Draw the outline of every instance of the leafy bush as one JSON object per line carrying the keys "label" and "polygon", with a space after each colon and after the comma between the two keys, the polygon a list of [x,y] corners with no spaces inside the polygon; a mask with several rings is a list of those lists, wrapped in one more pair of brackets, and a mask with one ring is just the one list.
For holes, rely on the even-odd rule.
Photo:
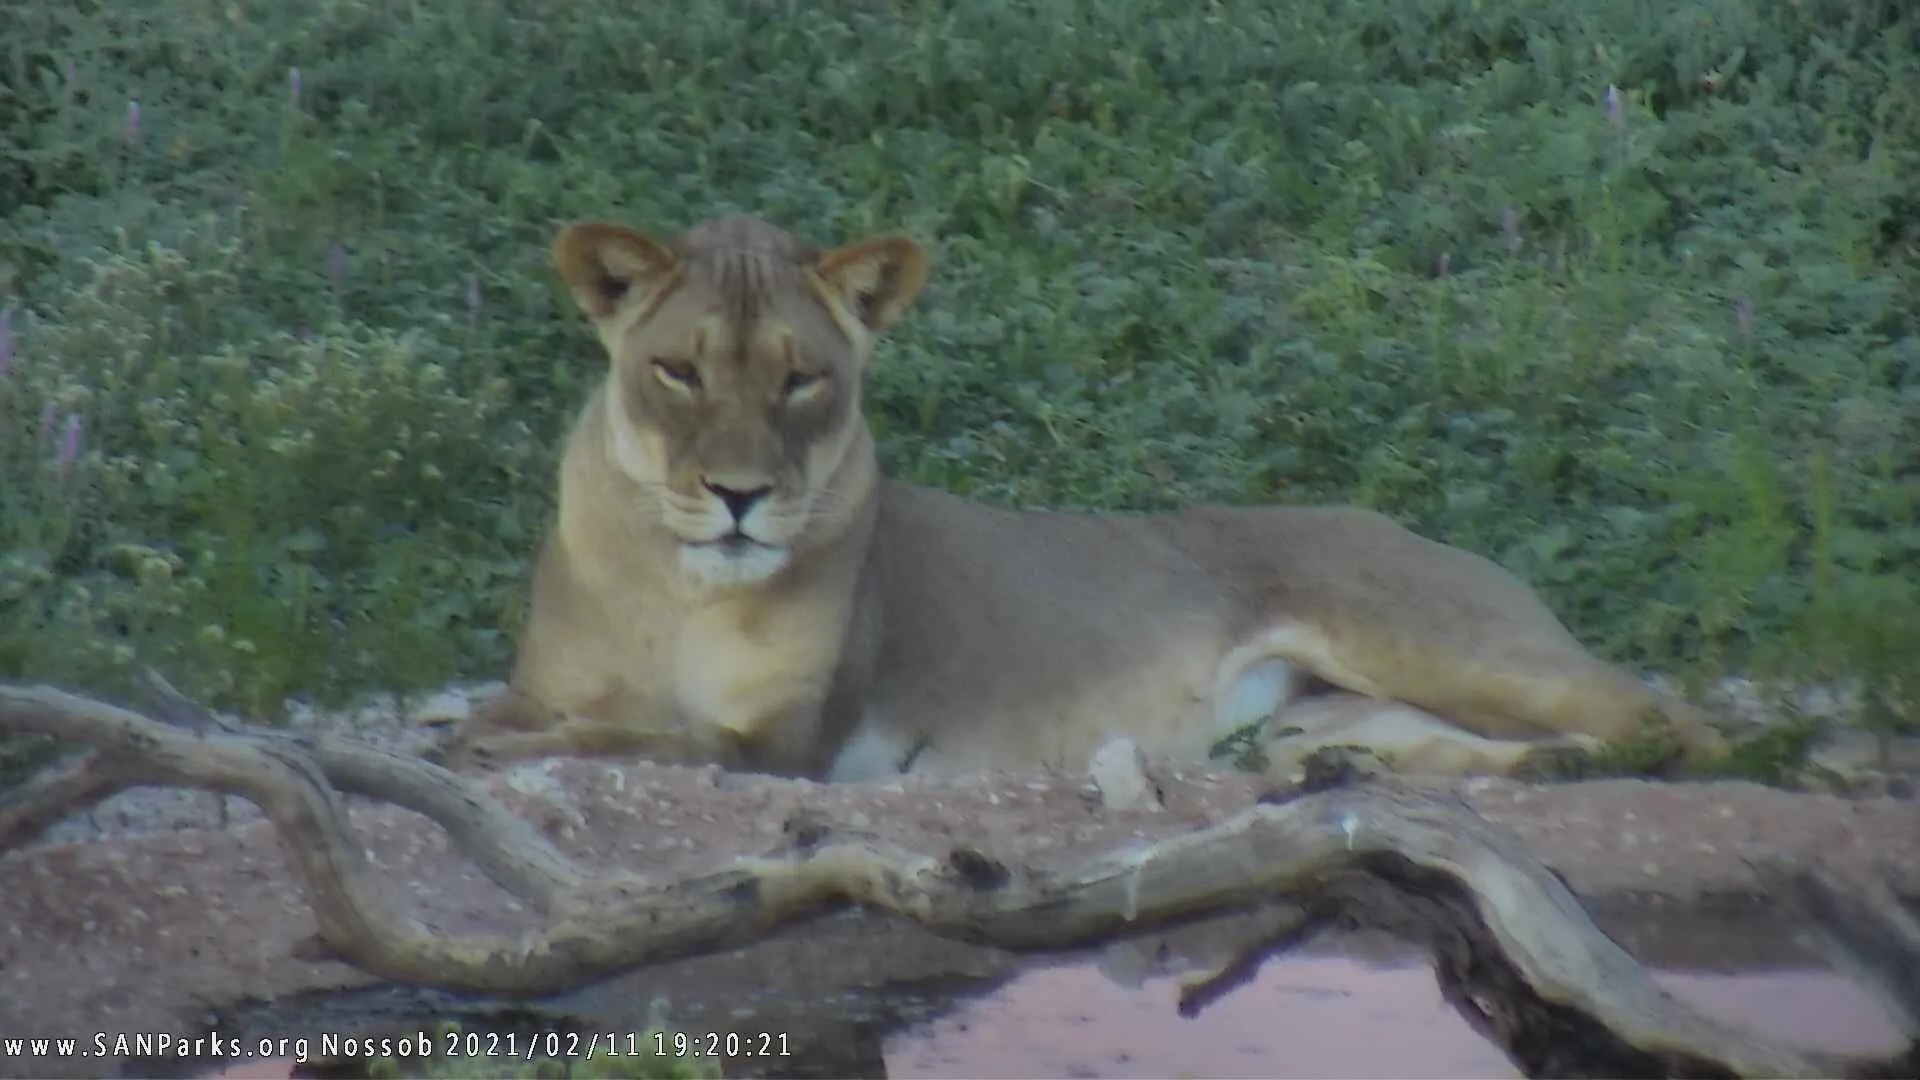
{"label": "leafy bush", "polygon": [[[17,8],[0,64],[0,295],[12,298],[14,355],[4,394],[0,676],[111,683],[138,656],[220,702],[267,710],[290,691],[326,696],[499,672],[535,539],[550,511],[552,454],[598,360],[543,259],[553,227],[568,216],[611,216],[671,228],[733,209],[760,212],[824,241],[900,227],[936,245],[935,282],[877,365],[868,406],[892,470],[1001,503],[1150,509],[1203,500],[1357,501],[1499,560],[1537,585],[1578,634],[1612,658],[1658,669],[1866,680],[1875,724],[1910,724],[1920,555],[1920,341],[1914,319],[1920,228],[1920,23],[1905,4],[1826,1],[1578,4],[1565,0],[1351,0],[1255,5],[1138,0],[827,0],[635,6],[602,0],[483,0],[445,4],[93,1]],[[58,465],[68,415],[82,417],[76,460]]]}
{"label": "leafy bush", "polygon": [[502,379],[457,388],[448,372],[461,360],[447,326],[394,330],[335,323],[314,334],[277,331],[231,314],[242,306],[240,253],[231,241],[211,239],[182,251],[154,245],[101,258],[85,284],[65,292],[57,323],[16,327],[0,462],[9,477],[0,527],[1,671],[110,680],[136,658],[193,679],[200,694],[274,716],[290,694],[418,684],[422,674],[449,670],[470,656],[499,661],[504,642],[492,610],[517,586],[533,513],[515,504],[514,486],[540,477],[545,457],[524,422],[511,420]]}

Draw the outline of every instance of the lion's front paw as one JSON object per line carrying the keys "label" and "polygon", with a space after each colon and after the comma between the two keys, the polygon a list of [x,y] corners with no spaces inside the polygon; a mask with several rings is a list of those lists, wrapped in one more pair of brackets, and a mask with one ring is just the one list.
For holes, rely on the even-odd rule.
{"label": "lion's front paw", "polygon": [[427,760],[455,772],[491,771],[500,767],[503,762],[496,745],[497,737],[484,736],[465,729],[457,729],[425,755]]}
{"label": "lion's front paw", "polygon": [[534,701],[518,691],[509,690],[483,704],[468,719],[454,727],[427,756],[437,764],[454,771],[492,771],[514,761],[568,753],[570,743],[564,718],[538,706]]}

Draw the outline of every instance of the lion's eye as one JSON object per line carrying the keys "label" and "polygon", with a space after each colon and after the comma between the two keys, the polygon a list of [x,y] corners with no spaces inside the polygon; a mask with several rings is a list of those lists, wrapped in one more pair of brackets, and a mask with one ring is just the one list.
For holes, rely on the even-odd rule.
{"label": "lion's eye", "polygon": [[655,358],[652,362],[653,370],[662,381],[674,386],[688,390],[698,390],[702,384],[697,370],[691,363],[663,358]]}
{"label": "lion's eye", "polygon": [[789,372],[785,379],[783,386],[783,394],[790,399],[820,384],[825,376],[820,374],[795,370]]}

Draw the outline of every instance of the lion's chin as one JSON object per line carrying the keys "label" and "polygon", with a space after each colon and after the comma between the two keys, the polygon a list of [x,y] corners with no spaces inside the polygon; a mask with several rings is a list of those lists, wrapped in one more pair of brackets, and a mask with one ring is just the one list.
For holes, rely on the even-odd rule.
{"label": "lion's chin", "polygon": [[788,548],[772,546],[739,536],[700,543],[683,543],[680,548],[680,565],[683,573],[711,588],[734,589],[752,586],[769,580],[786,567],[790,557]]}

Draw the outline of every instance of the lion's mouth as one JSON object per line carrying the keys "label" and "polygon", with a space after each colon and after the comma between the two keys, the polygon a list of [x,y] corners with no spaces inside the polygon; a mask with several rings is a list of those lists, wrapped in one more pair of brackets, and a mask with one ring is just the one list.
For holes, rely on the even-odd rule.
{"label": "lion's mouth", "polygon": [[717,538],[701,542],[690,543],[686,546],[715,552],[730,558],[738,558],[760,551],[777,549],[777,545],[769,544],[755,539],[742,532],[736,531]]}
{"label": "lion's mouth", "polygon": [[746,587],[762,582],[782,571],[787,565],[791,553],[784,547],[766,543],[736,531],[704,542],[685,542],[681,550],[680,563],[685,571],[714,585],[728,587]]}

